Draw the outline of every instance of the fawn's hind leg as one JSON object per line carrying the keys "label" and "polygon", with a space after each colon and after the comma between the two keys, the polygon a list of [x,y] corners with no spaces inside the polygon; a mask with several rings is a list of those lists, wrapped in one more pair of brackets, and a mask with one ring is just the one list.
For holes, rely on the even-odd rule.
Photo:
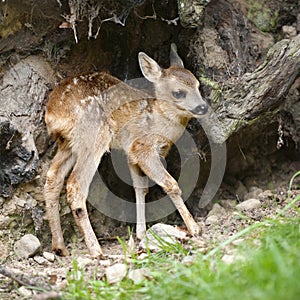
{"label": "fawn's hind leg", "polygon": [[181,191],[176,180],[169,174],[165,168],[160,160],[160,157],[156,149],[153,149],[152,145],[148,145],[144,142],[145,141],[141,142],[137,140],[131,147],[132,150],[130,154],[131,160],[138,165],[145,174],[156,183],[161,186],[171,199],[173,203],[179,212],[189,231],[191,235],[196,235],[200,233],[200,229],[185,205],[183,200],[181,196]]}
{"label": "fawn's hind leg", "polygon": [[136,232],[137,238],[141,240],[144,236],[146,231],[145,207],[145,197],[148,191],[148,180],[147,176],[144,175],[138,165],[134,165],[130,163],[129,162],[129,166],[135,192],[136,200],[136,218],[137,216]]}
{"label": "fawn's hind leg", "polygon": [[86,205],[86,201],[88,194],[90,184],[97,169],[103,155],[109,148],[109,140],[104,138],[100,139],[100,141],[96,151],[93,144],[89,149],[85,147],[73,150],[76,152],[76,162],[67,182],[67,199],[72,211],[76,223],[84,239],[90,254],[93,257],[102,257],[102,251],[89,219]]}
{"label": "fawn's hind leg", "polygon": [[44,198],[46,203],[47,219],[48,219],[52,235],[52,248],[55,253],[59,255],[65,256],[69,255],[69,253],[65,246],[63,236],[60,220],[59,207],[59,198],[61,190],[63,186],[65,177],[72,167],[74,163],[74,159],[71,154],[70,150],[59,146],[57,152],[47,173],[46,182],[44,188]]}

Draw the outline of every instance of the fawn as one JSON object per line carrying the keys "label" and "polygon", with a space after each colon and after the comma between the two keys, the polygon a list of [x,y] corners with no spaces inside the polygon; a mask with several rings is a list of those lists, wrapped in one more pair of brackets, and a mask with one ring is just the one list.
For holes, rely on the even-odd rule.
{"label": "fawn", "polygon": [[111,148],[122,148],[128,156],[128,163],[136,196],[137,232],[137,238],[142,239],[146,231],[145,210],[145,196],[147,192],[147,176],[163,188],[172,201],[182,217],[191,235],[199,234],[199,228],[181,198],[181,191],[176,180],[167,171],[159,158],[166,156],[172,144],[182,135],[189,120],[194,117],[199,117],[207,112],[208,106],[201,96],[198,81],[191,72],[184,68],[183,63],[177,52],[176,44],[172,44],[170,54],[171,66],[167,69],[162,69],[157,62],[141,51],[138,55],[139,66],[145,78],[153,84],[154,90],[154,96],[150,96],[145,90],[137,89],[106,73],[98,72],[83,74],[63,80],[50,94],[46,109],[45,120],[49,134],[56,140],[58,148],[47,175],[44,190],[44,194],[48,219],[52,235],[52,248],[56,254],[65,256],[70,254],[65,246],[60,222],[59,207],[59,196],[66,176],[70,174],[66,182],[67,199],[78,227],[84,239],[91,256],[98,257],[102,255],[102,251],[89,220],[86,205],[86,200],[91,182],[103,155]]}

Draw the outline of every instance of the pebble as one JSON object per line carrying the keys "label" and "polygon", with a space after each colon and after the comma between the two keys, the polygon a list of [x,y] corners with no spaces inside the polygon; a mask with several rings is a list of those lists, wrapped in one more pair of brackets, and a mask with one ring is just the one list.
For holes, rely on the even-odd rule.
{"label": "pebble", "polygon": [[182,260],[182,264],[186,265],[190,265],[193,264],[194,260],[195,262],[195,257],[190,255],[189,256],[185,256]]}
{"label": "pebble", "polygon": [[293,37],[297,36],[297,31],[295,27],[287,25],[284,25],[282,28],[282,30],[286,37],[290,38]]}
{"label": "pebble", "polygon": [[0,230],[3,229],[9,228],[8,227],[10,223],[10,217],[6,216],[0,215]]}
{"label": "pebble", "polygon": [[244,202],[246,200],[253,199],[257,199],[262,192],[263,194],[263,190],[259,188],[255,187],[253,187],[248,190],[250,190],[249,193],[245,194],[244,198]]}
{"label": "pebble", "polygon": [[235,262],[236,260],[236,256],[234,255],[226,254],[222,257],[222,261],[225,263],[229,265]]}
{"label": "pebble", "polygon": [[92,259],[89,257],[82,256],[78,256],[77,258],[77,262],[78,266],[80,269],[85,267],[86,266],[91,265],[93,263],[93,259]]}
{"label": "pebble", "polygon": [[243,200],[246,193],[247,195],[248,191],[244,184],[240,181],[236,181],[238,182],[235,185],[235,192],[238,198],[238,200]]}
{"label": "pebble", "polygon": [[141,260],[147,259],[149,255],[146,253],[142,253],[137,257],[140,261]]}
{"label": "pebble", "polygon": [[228,253],[223,255],[222,260],[223,262],[230,265],[231,264],[239,260],[241,261],[245,260],[245,257],[237,253],[232,254]]}
{"label": "pebble", "polygon": [[220,204],[216,203],[215,203],[212,208],[208,214],[208,216],[213,216],[211,215],[218,216],[224,216],[226,213],[225,207],[224,209]]}
{"label": "pebble", "polygon": [[143,269],[139,269],[129,270],[128,277],[130,279],[136,284],[140,283],[145,278],[150,276],[150,272],[149,269],[145,268],[141,268]]}
{"label": "pebble", "polygon": [[249,211],[254,209],[259,208],[261,207],[261,203],[260,200],[256,199],[249,199],[247,200],[243,202],[242,202],[235,207],[239,210]]}
{"label": "pebble", "polygon": [[25,207],[26,203],[27,202],[23,199],[17,198],[15,203],[17,203],[15,204],[21,207]]}
{"label": "pebble", "polygon": [[227,210],[235,208],[236,204],[236,200],[232,200],[228,199],[229,200],[220,200],[219,202],[223,208],[224,207]]}
{"label": "pebble", "polygon": [[126,265],[121,263],[118,263],[105,269],[105,273],[107,280],[108,283],[111,284],[116,283],[122,280],[126,275],[127,271],[127,267]]}
{"label": "pebble", "polygon": [[242,244],[245,240],[241,238],[237,239],[232,242],[232,244],[237,246],[238,245]]}
{"label": "pebble", "polygon": [[9,247],[8,243],[2,243],[0,249],[0,261],[4,261],[7,256],[9,255],[9,251],[8,247]]}
{"label": "pebble", "polygon": [[105,260],[101,260],[99,261],[100,265],[104,267],[108,267],[111,266],[112,262],[111,264],[111,260],[107,259]]}
{"label": "pebble", "polygon": [[207,217],[205,223],[207,225],[216,225],[220,224],[220,217],[219,217],[215,215],[211,215]]}
{"label": "pebble", "polygon": [[28,289],[23,286],[22,285],[19,289],[18,287],[18,291],[20,294],[21,295],[27,298],[31,298],[32,296],[32,291]]}
{"label": "pebble", "polygon": [[140,248],[145,249],[156,250],[160,250],[161,248],[161,241],[158,241],[157,237],[168,243],[174,244],[177,242],[177,238],[182,240],[187,238],[187,234],[185,231],[178,229],[173,226],[167,224],[159,223],[154,225],[148,230],[147,230],[145,238],[142,239],[139,245]]}
{"label": "pebble", "polygon": [[33,256],[40,250],[41,244],[38,238],[35,236],[31,234],[26,234],[19,240],[14,244],[14,251],[17,257],[22,258],[28,258]]}
{"label": "pebble", "polygon": [[44,251],[43,253],[43,257],[49,261],[50,262],[54,262],[55,260],[55,255],[53,253]]}
{"label": "pebble", "polygon": [[34,259],[34,261],[41,265],[43,265],[47,264],[48,260],[45,258],[41,256],[36,256],[32,259]]}

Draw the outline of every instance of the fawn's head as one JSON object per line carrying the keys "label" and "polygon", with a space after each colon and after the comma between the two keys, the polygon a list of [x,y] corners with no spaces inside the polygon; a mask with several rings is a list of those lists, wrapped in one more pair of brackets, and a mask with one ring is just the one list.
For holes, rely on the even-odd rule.
{"label": "fawn's head", "polygon": [[177,49],[175,44],[171,44],[170,58],[171,66],[167,69],[162,69],[157,62],[141,51],[139,54],[139,64],[144,77],[148,80],[153,83],[156,97],[158,99],[171,102],[180,110],[187,112],[192,116],[199,117],[207,112],[208,108],[207,103],[203,100],[199,90],[199,82],[191,72],[184,68],[183,62],[177,53]]}

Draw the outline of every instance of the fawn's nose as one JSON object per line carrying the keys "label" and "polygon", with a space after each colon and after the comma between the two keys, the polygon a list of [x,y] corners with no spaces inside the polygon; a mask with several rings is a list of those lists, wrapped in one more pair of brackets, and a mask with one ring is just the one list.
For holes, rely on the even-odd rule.
{"label": "fawn's nose", "polygon": [[191,112],[196,115],[202,115],[206,113],[207,113],[208,109],[208,105],[207,104],[203,104],[201,105],[200,105],[193,109]]}

